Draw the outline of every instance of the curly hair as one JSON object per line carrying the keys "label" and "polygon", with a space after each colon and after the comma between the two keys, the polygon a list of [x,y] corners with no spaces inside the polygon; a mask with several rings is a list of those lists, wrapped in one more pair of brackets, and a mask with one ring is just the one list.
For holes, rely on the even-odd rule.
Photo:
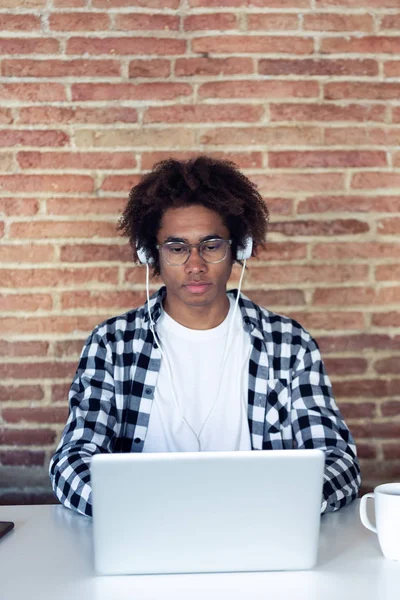
{"label": "curly hair", "polygon": [[158,234],[164,212],[168,209],[193,205],[201,205],[218,213],[229,230],[232,238],[232,251],[234,257],[238,247],[243,247],[245,237],[249,235],[253,238],[253,256],[257,247],[264,247],[268,220],[268,209],[256,187],[231,161],[217,159],[201,154],[195,158],[183,161],[167,159],[157,163],[150,172],[144,175],[138,184],[134,186],[130,192],[128,201],[118,226],[123,235],[128,237],[133,253],[133,260],[138,263],[137,247],[143,247],[147,257],[152,259],[153,275],[160,275],[159,255],[156,247]]}

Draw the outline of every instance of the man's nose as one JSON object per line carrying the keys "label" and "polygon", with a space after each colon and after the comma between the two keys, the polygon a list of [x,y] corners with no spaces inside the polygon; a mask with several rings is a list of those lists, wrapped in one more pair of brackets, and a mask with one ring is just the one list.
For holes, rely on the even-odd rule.
{"label": "man's nose", "polygon": [[201,256],[198,248],[192,248],[191,253],[188,260],[185,265],[186,271],[189,272],[201,272],[207,270],[207,264]]}

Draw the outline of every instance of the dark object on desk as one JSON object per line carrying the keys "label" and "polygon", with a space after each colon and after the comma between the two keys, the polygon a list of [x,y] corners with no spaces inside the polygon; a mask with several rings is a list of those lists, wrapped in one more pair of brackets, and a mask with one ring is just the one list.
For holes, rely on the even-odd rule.
{"label": "dark object on desk", "polygon": [[12,522],[0,522],[0,538],[1,538],[14,528],[14,523]]}

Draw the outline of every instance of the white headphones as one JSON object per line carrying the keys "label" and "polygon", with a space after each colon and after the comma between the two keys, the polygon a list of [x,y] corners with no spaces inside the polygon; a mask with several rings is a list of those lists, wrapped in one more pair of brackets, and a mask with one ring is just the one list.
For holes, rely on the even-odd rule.
{"label": "white headphones", "polygon": [[[244,245],[237,249],[236,256],[236,260],[246,260],[250,258],[252,253],[253,244],[253,240],[251,236],[246,236],[244,240]],[[147,256],[146,252],[143,247],[138,247],[137,245],[136,249],[138,258],[140,263],[149,265],[153,263],[153,259]]]}

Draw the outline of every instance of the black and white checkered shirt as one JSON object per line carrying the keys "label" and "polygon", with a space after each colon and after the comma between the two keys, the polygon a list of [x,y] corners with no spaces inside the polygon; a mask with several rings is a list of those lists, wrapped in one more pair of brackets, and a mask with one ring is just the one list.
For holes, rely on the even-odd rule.
{"label": "black and white checkered shirt", "polygon": [[[249,361],[248,420],[253,450],[304,448],[318,448],[325,451],[326,461],[321,512],[336,510],[357,497],[360,481],[360,473],[354,441],[336,405],[317,344],[297,322],[273,313],[255,304],[242,294],[238,300],[244,327],[251,337],[251,353]],[[70,414],[60,442],[50,463],[50,476],[55,494],[65,506],[90,516],[92,512],[89,464],[93,455],[100,452],[142,452],[161,363],[161,354],[150,328],[147,304],[106,321],[95,328],[85,344],[69,395]],[[166,289],[163,287],[150,298],[150,309],[155,325],[160,316]],[[236,298],[237,290],[227,292]]]}

